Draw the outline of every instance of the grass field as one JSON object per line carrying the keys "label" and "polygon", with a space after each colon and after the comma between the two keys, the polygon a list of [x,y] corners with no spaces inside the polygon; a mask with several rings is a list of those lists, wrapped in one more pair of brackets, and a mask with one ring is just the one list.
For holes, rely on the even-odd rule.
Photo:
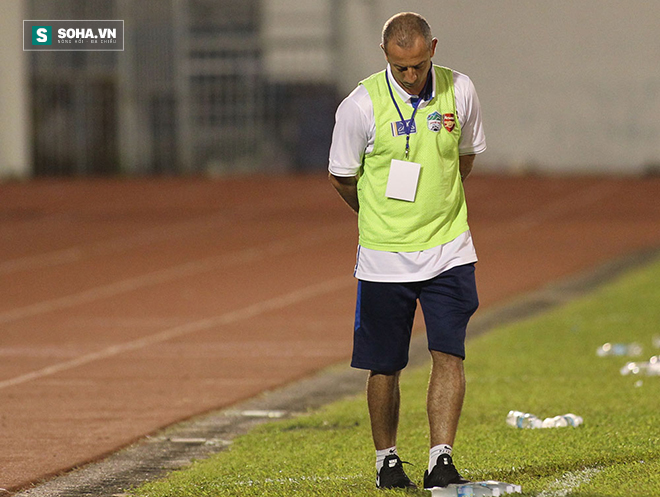
{"label": "grass field", "polygon": [[[644,346],[643,361],[660,352],[652,347],[652,337],[660,334],[660,261],[609,284],[589,296],[532,319],[505,326],[468,342],[467,378],[468,391],[454,452],[456,466],[471,480],[493,479],[521,484],[525,495],[560,496],[650,496],[660,494],[660,377],[621,376],[619,369],[630,359],[623,357],[597,357],[596,348],[606,342],[638,342]],[[296,418],[266,424],[237,439],[229,450],[168,477],[135,490],[133,494],[146,497],[221,496],[343,496],[430,495],[426,492],[381,491],[375,488],[374,456],[363,394]],[[428,454],[425,396],[428,367],[405,371],[402,377],[402,413],[398,448],[403,459],[411,462],[406,471],[420,485]],[[584,417],[583,427],[524,430],[509,427],[504,420],[510,409],[532,412],[542,418],[571,412]]]}

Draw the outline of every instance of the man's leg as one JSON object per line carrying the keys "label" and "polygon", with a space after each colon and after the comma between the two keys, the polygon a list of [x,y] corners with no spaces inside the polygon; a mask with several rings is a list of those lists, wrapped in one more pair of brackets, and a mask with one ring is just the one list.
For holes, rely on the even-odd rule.
{"label": "man's leg", "polygon": [[442,444],[453,446],[456,434],[465,394],[465,379],[462,359],[456,356],[431,350],[433,362],[427,395],[427,408],[430,430],[430,446],[433,447]]}
{"label": "man's leg", "polygon": [[415,286],[410,284],[386,283],[360,281],[358,286],[352,367],[370,370],[367,385],[367,397],[372,429],[372,434],[376,450],[381,450],[393,447],[396,443],[400,401],[399,386],[400,371],[405,367],[408,361],[408,351],[415,312],[417,295]]}
{"label": "man's leg", "polygon": [[377,487],[382,488],[411,488],[415,486],[405,473],[396,448],[400,401],[399,384],[400,371],[405,367],[408,361],[408,352],[416,305],[417,291],[415,286],[407,284],[370,282],[361,280],[358,285],[352,366],[370,371],[367,384],[367,398],[373,437],[376,453]]}
{"label": "man's leg", "polygon": [[433,362],[427,397],[427,409],[429,418],[431,447],[442,444],[453,445],[465,394],[465,379],[462,360],[465,356],[465,340],[467,324],[479,305],[474,274],[474,263],[451,268],[425,284],[420,299],[427,329],[428,340]]}
{"label": "man's leg", "polygon": [[367,396],[373,439],[376,450],[376,458],[377,478],[376,483],[379,488],[416,488],[415,484],[409,479],[403,468],[403,463],[396,452],[396,443],[400,408],[399,371],[392,373],[379,373],[371,370],[368,378],[367,387]]}
{"label": "man's leg", "polygon": [[381,450],[395,446],[399,419],[400,399],[399,380],[400,372],[388,374],[378,373],[371,371],[368,378],[367,387],[367,398],[373,439],[376,450]]}
{"label": "man's leg", "polygon": [[420,295],[420,299],[427,327],[427,335],[433,362],[427,395],[427,405],[430,433],[429,467],[424,477],[424,488],[444,487],[452,483],[463,483],[467,481],[460,476],[453,463],[451,455],[465,394],[465,377],[463,367],[463,359],[465,355],[465,337],[468,321],[478,306],[478,299],[474,277],[474,264],[453,267],[427,283]]}
{"label": "man's leg", "polygon": [[427,407],[430,430],[430,446],[428,470],[424,473],[424,488],[444,487],[452,483],[458,484],[467,482],[456,469],[451,456],[465,393],[465,381],[463,367],[463,361],[460,357],[432,350],[433,365],[427,395]]}

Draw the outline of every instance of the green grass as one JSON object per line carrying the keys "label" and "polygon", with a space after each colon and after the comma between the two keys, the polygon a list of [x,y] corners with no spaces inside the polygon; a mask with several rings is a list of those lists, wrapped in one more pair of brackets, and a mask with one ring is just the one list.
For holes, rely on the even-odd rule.
{"label": "green grass", "polygon": [[[628,358],[596,356],[596,348],[605,342],[640,342],[644,347],[643,361],[660,352],[652,348],[652,337],[660,333],[660,262],[624,277],[589,296],[532,319],[502,327],[468,342],[467,378],[468,390],[453,459],[464,476],[474,480],[493,479],[521,484],[525,494],[592,496],[658,495],[660,491],[660,377],[621,376],[619,370]],[[168,477],[135,490],[135,495],[152,497],[213,496],[372,496],[403,495],[401,491],[378,491],[374,485],[374,458],[364,395],[355,396],[297,418],[265,424],[236,440],[229,450]],[[409,475],[419,484],[427,463],[428,451],[425,397],[428,367],[405,371],[402,377],[402,413],[398,447],[403,458],[414,464],[407,467]],[[506,413],[512,409],[535,413],[541,418],[572,412],[585,418],[583,427],[519,431],[505,424]],[[405,495],[430,495],[422,490]]]}

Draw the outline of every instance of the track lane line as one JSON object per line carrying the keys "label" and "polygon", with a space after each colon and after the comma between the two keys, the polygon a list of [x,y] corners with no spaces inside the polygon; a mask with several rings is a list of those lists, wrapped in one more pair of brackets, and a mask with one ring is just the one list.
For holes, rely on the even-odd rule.
{"label": "track lane line", "polygon": [[285,308],[313,298],[355,285],[355,280],[352,275],[345,275],[315,284],[232,311],[213,317],[203,319],[166,329],[160,332],[127,342],[107,347],[99,351],[91,353],[6,380],[0,382],[0,390],[49,376],[97,361],[140,349],[197,332],[246,320],[268,312]]}
{"label": "track lane line", "polygon": [[341,233],[346,234],[345,224],[336,224],[333,226],[320,228],[315,230],[266,244],[259,248],[252,248],[242,249],[232,253],[189,262],[108,284],[92,288],[78,293],[39,302],[0,313],[0,324],[5,324],[38,315],[100,300],[147,287],[169,282],[178,279],[214,270],[231,265],[244,264],[264,259],[268,256],[281,255],[292,250],[317,244],[335,238]]}
{"label": "track lane line", "polygon": [[519,216],[505,223],[494,233],[483,233],[478,236],[482,238],[488,237],[489,242],[495,239],[507,238],[513,233],[529,230],[545,222],[573,212],[577,209],[585,209],[601,200],[613,191],[617,186],[605,181],[600,182],[586,187],[571,193],[563,197],[546,204],[539,209],[526,212]]}
{"label": "track lane line", "polygon": [[[77,262],[95,257],[125,252],[137,248],[158,242],[178,239],[198,232],[202,232],[212,227],[217,228],[249,220],[273,209],[273,200],[266,198],[256,202],[230,210],[221,210],[208,215],[182,221],[170,225],[144,229],[132,235],[94,242],[84,242],[71,247],[8,260],[0,262],[0,274],[10,274],[15,272],[32,270],[64,264]],[[294,206],[280,202],[276,203],[277,208],[288,208]],[[67,219],[68,213],[61,213],[52,216]]]}

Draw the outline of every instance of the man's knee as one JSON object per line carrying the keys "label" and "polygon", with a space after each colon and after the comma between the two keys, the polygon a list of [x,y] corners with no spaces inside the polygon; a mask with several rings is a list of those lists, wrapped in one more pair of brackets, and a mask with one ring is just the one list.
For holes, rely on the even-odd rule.
{"label": "man's knee", "polygon": [[436,350],[430,350],[432,358],[433,366],[443,367],[463,367],[464,358],[458,355],[453,354],[440,351]]}
{"label": "man's knee", "polygon": [[401,370],[391,371],[384,371],[370,370],[369,373],[369,377],[379,376],[392,377],[397,377],[401,374]]}

